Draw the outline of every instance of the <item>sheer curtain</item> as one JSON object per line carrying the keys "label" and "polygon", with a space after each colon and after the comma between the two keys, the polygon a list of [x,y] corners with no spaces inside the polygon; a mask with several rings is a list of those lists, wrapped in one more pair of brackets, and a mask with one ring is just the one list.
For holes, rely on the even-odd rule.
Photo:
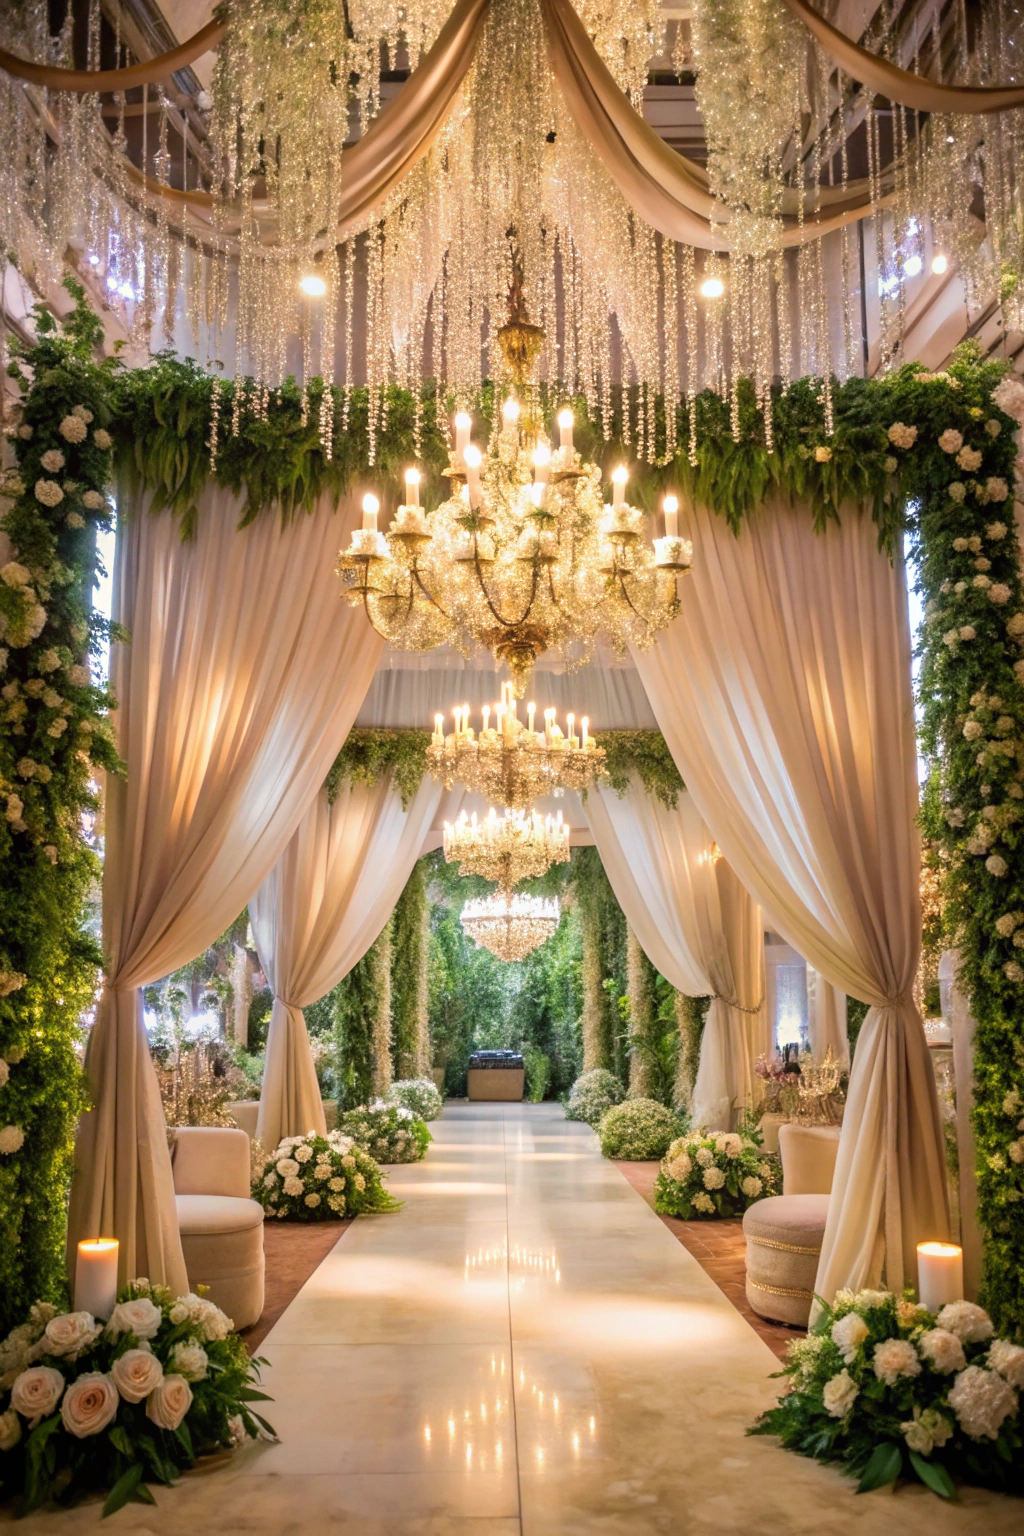
{"label": "sheer curtain", "polygon": [[821,1060],[829,1050],[837,1061],[849,1064],[849,1048],[846,1017],[846,994],[840,989],[831,985],[824,976],[808,965],[807,978],[809,1041],[811,1052],[816,1060]]}
{"label": "sheer curtain", "polygon": [[664,734],[694,799],[730,864],[780,934],[834,985],[872,1005],[859,1037],[816,1290],[830,1300],[838,1288],[877,1284],[882,1272],[894,1290],[916,1279],[916,1242],[948,1235],[944,1161],[935,1085],[912,989],[920,948],[916,762],[906,590],[902,561],[891,562],[877,549],[877,531],[869,517],[847,508],[841,524],[814,534],[808,509],[766,504],[736,536],[705,507],[691,509],[695,572],[682,589],[682,615],[636,663]]}
{"label": "sheer curtain", "polygon": [[649,960],[677,990],[691,996],[713,995],[703,1034],[693,1105],[694,1122],[710,1129],[727,1130],[734,1125],[737,1112],[753,1095],[753,1062],[767,1047],[763,935],[760,912],[724,861],[717,857],[709,831],[690,794],[681,791],[675,808],[667,808],[634,780],[622,798],[606,787],[587,795],[586,814],[615,896]]}
{"label": "sheer curtain", "polygon": [[439,783],[426,777],[406,810],[388,772],[372,785],[345,783],[332,805],[322,790],[304,816],[277,865],[248,904],[258,952],[274,994],[256,1135],[270,1148],[284,1136],[325,1129],[324,1113],[302,1010],[331,990],[366,953],[384,926],[414,867],[442,799],[452,804],[460,797],[445,794]]}
{"label": "sheer curtain", "polygon": [[211,486],[201,498],[196,537],[183,543],[176,520],[137,504],[120,526],[113,616],[130,631],[131,643],[113,648],[112,681],[119,704],[116,726],[128,775],[108,781],[103,916],[108,968],[86,1054],[92,1106],[80,1123],[69,1223],[69,1252],[81,1237],[112,1234],[120,1240],[121,1277],[144,1274],[181,1292],[187,1285],[178,1232],[163,1114],[144,1029],[141,988],[188,962],[222,933],[274,866],[318,790],[360,707],[381,647],[365,616],[341,602],[333,567],[345,523],[325,505],[283,529],[271,514],[238,531],[239,499]]}

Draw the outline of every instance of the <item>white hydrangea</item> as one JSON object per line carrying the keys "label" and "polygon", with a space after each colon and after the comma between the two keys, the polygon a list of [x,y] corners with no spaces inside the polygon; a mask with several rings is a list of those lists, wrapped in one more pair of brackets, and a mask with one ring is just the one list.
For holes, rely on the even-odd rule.
{"label": "white hydrangea", "polygon": [[973,741],[977,740],[984,734],[982,726],[978,721],[973,720],[969,720],[963,725],[962,733],[965,739],[969,741]]}
{"label": "white hydrangea", "polygon": [[714,1155],[710,1148],[702,1147],[698,1148],[695,1154],[695,1159],[699,1166],[706,1169],[714,1163]]}
{"label": "white hydrangea", "polygon": [[10,1124],[0,1128],[0,1155],[11,1155],[19,1151],[25,1142],[25,1133],[20,1126]]}
{"label": "white hydrangea", "polygon": [[711,1190],[719,1189],[723,1187],[725,1183],[725,1174],[723,1170],[714,1165],[706,1168],[703,1174],[703,1182],[706,1189]]}
{"label": "white hydrangea", "polygon": [[97,511],[103,509],[106,504],[104,496],[99,492],[95,490],[87,490],[82,497],[82,503],[88,510]]}
{"label": "white hydrangea", "polygon": [[978,1305],[965,1300],[961,1300],[944,1305],[937,1315],[937,1326],[954,1334],[964,1343],[984,1343],[993,1337],[994,1329],[991,1319],[986,1311]]}
{"label": "white hydrangea", "polygon": [[976,631],[974,627],[970,625],[960,626],[958,633],[958,638],[962,641],[968,642],[973,641],[976,637]]}
{"label": "white hydrangea", "polygon": [[749,1199],[756,1199],[761,1193],[763,1187],[761,1179],[755,1176],[750,1175],[745,1177],[741,1182],[741,1190]]}
{"label": "white hydrangea", "polygon": [[94,441],[96,446],[102,450],[108,450],[112,445],[112,439],[108,431],[102,428],[97,428],[94,433]]}
{"label": "white hydrangea", "polygon": [[1017,1396],[1008,1383],[996,1372],[972,1365],[958,1375],[950,1392],[948,1401],[965,1433],[975,1439],[997,1439],[1004,1420],[1017,1410]]}
{"label": "white hydrangea", "polygon": [[993,583],[988,592],[989,601],[1001,606],[1008,602],[1012,594],[1009,586],[1004,583]]}
{"label": "white hydrangea", "polygon": [[313,1155],[313,1150],[309,1145],[304,1143],[295,1147],[294,1152],[294,1158],[299,1164],[304,1164],[310,1161]]}
{"label": "white hydrangea", "polygon": [[40,461],[43,469],[52,474],[60,471],[65,466],[65,456],[59,449],[50,449],[43,453]]}
{"label": "white hydrangea", "polygon": [[962,446],[963,442],[962,434],[954,428],[948,428],[938,437],[938,444],[941,449],[948,454],[956,454]]}
{"label": "white hydrangea", "polygon": [[285,1194],[291,1197],[296,1197],[302,1194],[304,1190],[304,1186],[302,1180],[292,1174],[284,1178],[283,1189]]}
{"label": "white hydrangea", "polygon": [[293,1177],[299,1173],[300,1169],[300,1165],[294,1158],[286,1156],[278,1160],[276,1164],[276,1170],[283,1178]]}
{"label": "white hydrangea", "polygon": [[321,1202],[321,1198],[320,1194],[314,1191],[305,1195],[304,1200],[304,1204],[310,1208],[315,1208],[319,1206]]}
{"label": "white hydrangea", "polygon": [[985,860],[985,866],[989,873],[998,878],[1003,878],[1008,872],[1008,865],[1005,859],[1000,855],[996,854],[992,854]]}
{"label": "white hydrangea", "polygon": [[713,1201],[709,1195],[703,1191],[698,1191],[693,1198],[693,1202],[694,1208],[706,1214],[712,1214],[715,1210],[715,1206]]}
{"label": "white hydrangea", "polygon": [[969,473],[975,472],[981,465],[983,457],[981,451],[966,445],[956,454],[956,461],[960,468]]}
{"label": "white hydrangea", "polygon": [[64,492],[60,485],[51,480],[40,478],[35,483],[34,492],[36,499],[42,504],[51,508],[56,506],[64,500]]}
{"label": "white hydrangea", "polygon": [[345,1186],[345,1178],[336,1176],[331,1178],[328,1183],[328,1189],[333,1192],[338,1193],[344,1190]]}
{"label": "white hydrangea", "polygon": [[965,500],[966,494],[966,487],[962,481],[957,480],[950,483],[948,490],[948,494],[953,501],[957,503],[961,503]]}
{"label": "white hydrangea", "polygon": [[70,413],[61,422],[58,429],[63,438],[70,443],[77,444],[83,442],[87,436],[87,427],[80,417]]}
{"label": "white hydrangea", "polygon": [[897,421],[889,427],[887,435],[890,442],[899,449],[909,449],[915,443],[918,433],[917,427]]}
{"label": "white hydrangea", "polygon": [[1001,502],[1007,500],[1009,493],[1009,488],[1006,480],[1000,477],[990,477],[986,480],[985,489],[987,501]]}
{"label": "white hydrangea", "polygon": [[991,1345],[988,1354],[989,1368],[997,1372],[1013,1387],[1019,1390],[1024,1389],[1024,1348],[1006,1340],[995,1339]]}

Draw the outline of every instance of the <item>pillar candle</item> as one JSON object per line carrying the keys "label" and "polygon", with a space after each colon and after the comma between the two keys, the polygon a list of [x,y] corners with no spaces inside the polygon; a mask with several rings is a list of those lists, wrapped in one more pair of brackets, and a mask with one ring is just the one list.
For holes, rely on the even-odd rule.
{"label": "pillar candle", "polygon": [[461,411],[456,414],[455,419],[456,440],[455,445],[455,456],[457,460],[462,458],[469,443],[472,426],[471,417],[465,412]]}
{"label": "pillar candle", "polygon": [[673,495],[666,495],[663,502],[663,507],[665,523],[665,536],[673,539],[678,537],[678,499]]}
{"label": "pillar candle", "polygon": [[575,743],[574,732],[575,716],[573,712],[567,714],[568,732],[568,739],[571,748]]}
{"label": "pillar candle", "polygon": [[379,502],[377,497],[370,492],[363,497],[362,508],[363,513],[362,526],[364,531],[377,532],[377,516],[379,509]]}
{"label": "pillar candle", "polygon": [[443,716],[440,714],[435,714],[435,729],[434,734],[436,742],[443,743],[444,738],[443,727]]}
{"label": "pillar candle", "polygon": [[963,1255],[962,1248],[954,1244],[942,1242],[925,1242],[917,1244],[918,1269],[918,1287],[921,1304],[936,1313],[947,1303],[963,1299]]}
{"label": "pillar candle", "polygon": [[560,447],[569,454],[573,448],[573,426],[574,420],[572,411],[564,408],[557,417],[560,434]]}
{"label": "pillar candle", "polygon": [[612,476],[613,486],[613,507],[618,508],[625,504],[625,486],[627,478],[627,470],[621,466],[614,471]]}
{"label": "pillar candle", "polygon": [[483,726],[483,730],[487,731],[489,727],[489,719],[491,710],[491,706],[486,704],[482,706]]}
{"label": "pillar candle", "polygon": [[588,729],[589,723],[588,717],[584,716],[581,721],[582,729],[582,741],[584,750],[588,747],[589,739]]}
{"label": "pillar candle", "polygon": [[480,450],[471,442],[466,448],[463,455],[466,468],[469,494],[470,505],[475,509],[479,504],[481,499],[481,490],[479,474],[482,457]]}
{"label": "pillar candle", "polygon": [[78,1242],[74,1294],[74,1310],[89,1312],[93,1317],[105,1321],[110,1317],[116,1304],[118,1284],[118,1264],[119,1244],[116,1238],[98,1238]]}
{"label": "pillar candle", "polygon": [[534,732],[534,724],[536,708],[535,703],[530,702],[527,706],[528,714],[528,728],[531,734]]}
{"label": "pillar candle", "polygon": [[416,507],[420,506],[419,494],[420,474],[416,468],[410,468],[405,474],[406,488],[406,505]]}

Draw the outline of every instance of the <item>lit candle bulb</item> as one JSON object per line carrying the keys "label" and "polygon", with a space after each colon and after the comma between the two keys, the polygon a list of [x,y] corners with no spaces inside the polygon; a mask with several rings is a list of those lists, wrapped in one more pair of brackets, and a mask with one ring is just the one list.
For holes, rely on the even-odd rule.
{"label": "lit candle bulb", "polygon": [[613,490],[613,507],[619,508],[625,505],[625,487],[627,479],[627,469],[623,466],[618,466],[612,474]]}
{"label": "lit candle bulb", "polygon": [[535,703],[530,702],[527,706],[528,714],[528,729],[532,734],[534,731],[534,724],[536,708]]}
{"label": "lit candle bulb", "polygon": [[572,410],[567,408],[559,412],[557,419],[560,433],[560,446],[567,454],[573,451],[573,431],[574,419]]}
{"label": "lit candle bulb", "polygon": [[503,409],[503,416],[506,423],[511,424],[515,423],[518,419],[520,414],[520,407],[518,403],[515,399],[511,397],[504,402]]}
{"label": "lit candle bulb", "polygon": [[568,738],[570,746],[576,745],[576,740],[574,736],[574,732],[575,716],[573,712],[569,712],[567,716],[568,730]]}
{"label": "lit candle bulb", "polygon": [[107,1238],[81,1240],[77,1246],[74,1292],[74,1310],[88,1312],[95,1318],[105,1321],[109,1319],[116,1303],[118,1284],[118,1264],[119,1244],[117,1239]]}
{"label": "lit candle bulb", "polygon": [[420,503],[419,498],[420,472],[414,467],[407,470],[405,475],[406,489],[406,505],[413,507],[419,507]]}
{"label": "lit candle bulb", "polygon": [[918,1275],[918,1287],[921,1304],[937,1314],[945,1304],[963,1300],[963,1251],[958,1245],[944,1242],[922,1242],[917,1245]]}
{"label": "lit candle bulb", "polygon": [[539,443],[534,452],[532,458],[535,471],[535,481],[544,484],[548,482],[550,472],[551,454],[550,447],[545,443]]}
{"label": "lit candle bulb", "polygon": [[440,714],[435,714],[435,726],[434,735],[436,741],[443,742],[444,737],[443,732],[443,716]]}
{"label": "lit candle bulb", "polygon": [[455,723],[455,734],[457,741],[460,734],[461,716],[461,711],[459,707],[455,707],[453,710],[453,714]]}
{"label": "lit candle bulb", "polygon": [[364,531],[377,532],[377,517],[379,510],[379,499],[371,493],[367,493],[362,499],[362,510],[363,514],[362,525]]}
{"label": "lit candle bulb", "polygon": [[589,722],[588,717],[583,716],[581,721],[582,733],[582,744],[585,751],[589,743],[589,734],[588,730]]}
{"label": "lit candle bulb", "polygon": [[483,730],[487,731],[489,727],[489,719],[492,706],[484,704],[482,708],[483,724]]}
{"label": "lit candle bulb", "polygon": [[499,703],[496,707],[496,729],[499,734],[503,734],[503,725],[505,713],[505,707],[504,703]]}
{"label": "lit candle bulb", "polygon": [[665,525],[665,536],[673,539],[678,537],[678,500],[675,495],[669,494],[664,497],[663,506]]}
{"label": "lit candle bulb", "polygon": [[482,461],[482,456],[479,448],[471,442],[466,448],[463,456],[466,467],[470,505],[474,508],[479,505],[481,494],[479,472]]}
{"label": "lit candle bulb", "polygon": [[455,456],[457,460],[462,458],[469,443],[472,426],[471,418],[468,413],[461,411],[456,414],[454,421],[456,433]]}

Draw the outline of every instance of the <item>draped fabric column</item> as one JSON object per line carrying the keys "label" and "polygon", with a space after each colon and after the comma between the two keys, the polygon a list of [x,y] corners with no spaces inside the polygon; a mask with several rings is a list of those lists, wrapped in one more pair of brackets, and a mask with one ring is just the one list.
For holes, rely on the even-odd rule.
{"label": "draped fabric column", "polygon": [[112,1234],[120,1240],[121,1279],[143,1274],[180,1292],[187,1288],[161,1104],[143,1025],[142,988],[186,963],[222,933],[273,868],[321,785],[366,693],[382,644],[362,615],[340,601],[334,563],[345,523],[325,505],[285,528],[270,514],[239,531],[239,499],[213,486],[202,495],[195,538],[183,543],[176,520],[138,504],[120,524],[113,617],[130,632],[130,643],[112,648],[112,684],[119,703],[116,726],[127,777],[108,781],[103,916],[108,968],[86,1054],[92,1106],[80,1123],[69,1222],[69,1253],[81,1237]]}
{"label": "draped fabric column", "polygon": [[913,987],[921,942],[916,765],[905,572],[879,551],[873,521],[851,508],[822,534],[813,532],[810,509],[765,504],[736,536],[705,507],[690,510],[695,572],[682,589],[682,616],[636,661],[664,735],[696,804],[744,886],[763,905],[772,926],[833,984],[871,1005],[858,1041],[816,1290],[829,1300],[838,1288],[877,1284],[882,1273],[894,1290],[916,1279],[916,1242],[949,1234],[944,1164],[936,1091]]}
{"label": "draped fabric column", "polygon": [[753,1062],[767,1048],[763,940],[760,912],[723,860],[717,858],[707,826],[689,794],[681,791],[675,808],[666,807],[634,781],[621,798],[608,788],[589,792],[585,811],[613,891],[648,958],[677,990],[691,996],[714,994],[705,1025],[693,1105],[694,1122],[710,1129],[729,1130],[754,1089]]}
{"label": "draped fabric column", "polygon": [[437,782],[426,777],[406,810],[388,772],[371,785],[345,783],[332,804],[322,790],[302,819],[284,854],[248,905],[259,957],[274,993],[256,1135],[268,1148],[276,1147],[283,1136],[325,1129],[324,1114],[302,1010],[331,990],[364,955],[381,932],[417,861],[444,791]]}
{"label": "draped fabric column", "polygon": [[811,966],[807,966],[807,977],[809,1044],[815,1060],[821,1060],[830,1049],[836,1061],[849,1064],[849,1048],[846,1019],[846,994],[833,986]]}

